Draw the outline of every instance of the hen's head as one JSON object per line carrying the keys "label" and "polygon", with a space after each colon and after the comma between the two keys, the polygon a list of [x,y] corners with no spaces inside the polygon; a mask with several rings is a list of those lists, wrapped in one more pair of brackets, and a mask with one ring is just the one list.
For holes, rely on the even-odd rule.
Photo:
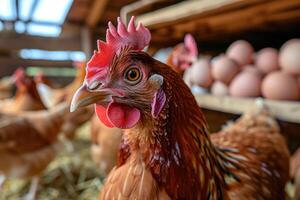
{"label": "hen's head", "polygon": [[19,92],[22,91],[31,91],[35,90],[35,86],[36,86],[32,78],[28,77],[26,74],[25,70],[22,68],[18,68],[14,73],[12,77],[13,77],[14,82],[16,83],[17,89]]}
{"label": "hen's head", "polygon": [[193,62],[197,59],[198,54],[198,50],[197,45],[195,40],[191,34],[187,34],[184,39],[184,42],[179,44],[175,46],[168,58],[167,63],[167,64],[172,66],[173,67],[175,71],[180,72],[180,73],[184,71],[191,66]]}
{"label": "hen's head", "polygon": [[86,69],[86,76],[83,85],[78,89],[73,98],[71,106],[71,111],[75,110],[79,107],[85,106],[91,104],[95,104],[96,114],[103,123],[109,127],[116,127],[126,129],[134,127],[139,121],[148,116],[157,117],[164,106],[166,99],[166,95],[162,89],[163,81],[163,77],[159,72],[156,61],[147,54],[142,51],[149,43],[151,36],[149,30],[144,27],[140,24],[136,28],[134,24],[134,18],[131,18],[127,29],[118,17],[118,24],[117,29],[109,22],[106,37],[106,42],[98,41],[98,49],[88,63]]}

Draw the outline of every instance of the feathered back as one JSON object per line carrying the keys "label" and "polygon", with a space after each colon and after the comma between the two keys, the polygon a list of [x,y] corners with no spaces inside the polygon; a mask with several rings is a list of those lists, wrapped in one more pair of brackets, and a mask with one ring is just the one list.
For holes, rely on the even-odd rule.
{"label": "feathered back", "polygon": [[91,59],[87,65],[87,69],[86,79],[89,83],[96,79],[100,80],[106,77],[107,71],[108,71],[108,67],[112,61],[113,57],[119,54],[121,49],[125,47],[129,47],[130,49],[137,50],[141,50],[145,48],[149,44],[151,37],[149,30],[144,27],[140,22],[136,28],[135,26],[134,17],[132,17],[128,25],[127,29],[123,22],[118,17],[118,22],[117,29],[110,21],[108,24],[109,27],[106,32],[106,42],[99,40],[97,41],[98,51],[95,51]]}

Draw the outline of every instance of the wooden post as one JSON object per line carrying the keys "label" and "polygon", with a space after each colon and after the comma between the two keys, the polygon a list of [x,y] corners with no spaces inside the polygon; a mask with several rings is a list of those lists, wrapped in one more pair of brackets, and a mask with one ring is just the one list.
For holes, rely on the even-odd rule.
{"label": "wooden post", "polygon": [[92,37],[91,28],[87,27],[83,27],[81,30],[81,47],[83,52],[85,53],[87,61],[90,57],[91,58],[93,51],[92,41]]}

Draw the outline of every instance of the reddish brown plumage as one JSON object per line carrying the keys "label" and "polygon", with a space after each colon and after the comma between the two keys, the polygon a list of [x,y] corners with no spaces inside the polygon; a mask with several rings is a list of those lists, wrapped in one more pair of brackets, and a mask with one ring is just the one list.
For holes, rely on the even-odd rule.
{"label": "reddish brown plumage", "polygon": [[1,156],[0,167],[0,173],[9,176],[14,176],[22,178],[38,175],[44,170],[50,161],[54,158],[57,148],[59,145],[58,136],[64,123],[64,118],[68,110],[67,105],[58,106],[54,111],[39,111],[22,113],[17,116],[15,115],[0,114],[0,152]]}
{"label": "reddish brown plumage", "polygon": [[[73,99],[71,107],[75,109],[81,106],[96,103],[96,108],[101,107],[97,112],[101,120],[108,120],[112,126],[117,126],[116,120],[125,121],[129,115],[135,114],[135,123],[124,131],[121,146],[118,164],[110,173],[102,189],[100,196],[100,200],[121,199],[135,199],[142,200],[163,199],[277,199],[284,199],[284,186],[287,180],[289,155],[286,144],[277,127],[269,125],[271,118],[267,118],[266,122],[261,124],[260,114],[254,117],[259,123],[247,123],[242,119],[233,126],[220,133],[213,135],[211,140],[209,136],[205,119],[194,97],[179,75],[168,66],[153,59],[147,54],[126,44],[116,51],[114,56],[108,66],[94,66],[93,74],[76,93]],[[133,69],[137,70],[139,81],[130,81],[127,71]],[[97,56],[101,59],[101,48]],[[112,114],[119,115],[112,120]],[[254,177],[248,178],[248,172]],[[256,152],[251,151],[251,147],[255,148]],[[111,105],[115,112],[111,113]],[[104,51],[103,58],[107,58]],[[276,159],[272,158],[276,155]]]}
{"label": "reddish brown plumage", "polygon": [[10,113],[17,113],[21,111],[25,111],[40,110],[46,109],[46,108],[42,102],[40,97],[36,88],[36,85],[32,78],[29,77],[24,74],[24,75],[19,77],[16,79],[17,91],[15,96],[10,99],[7,99],[0,101],[1,108],[0,109],[1,112]]}
{"label": "reddish brown plumage", "polygon": [[[84,66],[81,65],[78,69],[77,74],[75,78],[72,83],[63,88],[51,88],[51,85],[47,85],[47,83],[46,79],[36,78],[35,80],[38,87],[38,88],[47,86],[47,89],[43,90],[39,89],[39,94],[42,98],[44,103],[47,107],[48,108],[52,108],[63,102],[70,102],[73,94],[77,87],[83,82],[85,75],[85,70]],[[63,128],[62,128],[64,133],[67,138],[71,139],[73,138],[75,134],[77,129],[84,123],[90,119],[93,113],[93,109],[94,108],[90,107],[85,109],[85,112],[77,112],[77,115],[73,115],[72,118],[74,120],[66,120],[69,122],[65,124]],[[48,92],[45,91],[48,90]],[[73,116],[78,116],[76,117]]]}
{"label": "reddish brown plumage", "polygon": [[[269,131],[264,126],[254,125],[253,130],[261,130],[253,133],[246,128],[245,131],[228,131],[228,134],[220,133],[212,136],[215,146],[211,143],[207,133],[206,123],[203,115],[198,107],[194,97],[178,75],[166,66],[153,60],[144,53],[128,52],[119,57],[111,73],[120,74],[126,65],[123,61],[131,60],[139,65],[147,68],[150,74],[158,73],[164,75],[164,82],[163,89],[166,93],[168,101],[163,111],[157,119],[153,119],[149,113],[150,108],[145,103],[151,99],[146,96],[135,96],[128,104],[136,106],[133,102],[141,102],[139,108],[143,110],[143,117],[136,127],[125,132],[123,139],[119,165],[110,175],[108,181],[114,176],[115,181],[109,181],[103,188],[101,199],[111,199],[116,194],[125,194],[123,190],[112,184],[122,184],[128,179],[121,176],[117,179],[119,173],[130,173],[128,164],[141,159],[146,173],[152,172],[148,181],[154,184],[148,189],[156,193],[155,199],[165,194],[172,199],[205,199],[209,197],[213,199],[225,198],[227,195],[233,199],[245,199],[259,196],[263,199],[270,199],[270,193],[274,199],[282,199],[284,194],[284,186],[287,180],[289,154],[283,137],[279,134],[278,129]],[[230,184],[228,193],[224,178],[233,171],[236,177],[243,183]],[[138,197],[138,199],[149,199],[144,191],[142,196],[136,196],[143,193],[133,193],[130,197]],[[270,177],[261,167],[265,162],[270,171],[275,170]],[[248,148],[252,146],[258,150],[260,154],[249,153]],[[250,179],[244,178],[248,173],[253,173],[257,179]],[[135,191],[135,187],[127,183],[126,187],[130,187]],[[133,183],[142,182],[137,177]],[[269,160],[276,154],[277,160]],[[147,88],[148,94],[152,93],[151,88]],[[234,164],[240,169],[235,171]],[[136,89],[134,93],[143,93]],[[253,168],[253,172],[249,171],[248,168]],[[141,166],[137,164],[132,167]],[[276,177],[277,172],[280,177]]]}

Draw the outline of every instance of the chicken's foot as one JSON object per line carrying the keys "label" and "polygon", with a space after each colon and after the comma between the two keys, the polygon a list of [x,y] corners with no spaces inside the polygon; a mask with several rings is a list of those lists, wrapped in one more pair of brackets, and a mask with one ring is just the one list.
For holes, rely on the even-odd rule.
{"label": "chicken's foot", "polygon": [[5,176],[0,174],[0,192],[1,190],[3,185],[6,179],[6,177]]}
{"label": "chicken's foot", "polygon": [[38,187],[39,182],[39,178],[40,177],[36,176],[32,178],[30,187],[29,192],[20,200],[34,200],[36,199],[36,195]]}

